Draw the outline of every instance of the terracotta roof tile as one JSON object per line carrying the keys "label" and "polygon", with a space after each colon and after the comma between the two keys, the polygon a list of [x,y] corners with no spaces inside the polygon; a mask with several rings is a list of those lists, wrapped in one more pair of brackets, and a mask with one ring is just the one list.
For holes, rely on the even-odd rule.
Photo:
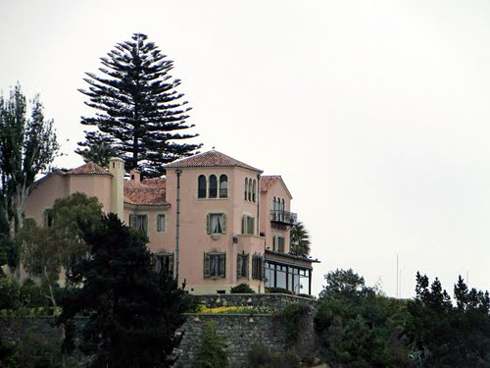
{"label": "terracotta roof tile", "polygon": [[131,180],[125,181],[124,196],[124,202],[130,204],[152,206],[159,206],[167,204],[166,199],[166,179],[148,179],[138,183]]}
{"label": "terracotta roof tile", "polygon": [[165,167],[170,168],[177,168],[200,167],[239,167],[258,172],[263,172],[258,169],[230,157],[218,151],[213,150],[176,161],[165,166]]}
{"label": "terracotta roof tile", "polygon": [[265,192],[269,190],[281,177],[282,176],[275,175],[273,176],[261,176],[260,184],[261,186],[261,192]]}
{"label": "terracotta roof tile", "polygon": [[101,167],[90,161],[83,165],[77,168],[67,171],[67,174],[76,175],[88,175],[92,174],[101,175],[111,175],[108,170],[102,167]]}

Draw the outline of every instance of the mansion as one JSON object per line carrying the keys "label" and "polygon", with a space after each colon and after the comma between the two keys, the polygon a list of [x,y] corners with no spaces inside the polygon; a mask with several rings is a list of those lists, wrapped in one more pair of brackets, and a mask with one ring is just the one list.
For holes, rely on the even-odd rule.
{"label": "mansion", "polygon": [[36,219],[37,224],[50,225],[49,211],[56,199],[78,192],[97,197],[106,213],[115,212],[128,226],[147,233],[149,240],[149,248],[156,257],[156,267],[159,272],[166,272],[176,277],[179,283],[186,282],[188,291],[195,294],[228,293],[230,288],[242,283],[248,283],[256,292],[263,293],[267,287],[283,288],[298,294],[311,294],[312,264],[317,260],[290,255],[290,227],[295,224],[297,216],[290,211],[291,194],[280,176],[262,176],[262,171],[217,151],[213,150],[173,162],[166,166],[166,178],[141,180],[139,171],[133,169],[125,179],[124,160],[117,158],[111,159],[108,170],[90,162],[72,170],[54,172],[39,180],[27,200],[24,216]]}

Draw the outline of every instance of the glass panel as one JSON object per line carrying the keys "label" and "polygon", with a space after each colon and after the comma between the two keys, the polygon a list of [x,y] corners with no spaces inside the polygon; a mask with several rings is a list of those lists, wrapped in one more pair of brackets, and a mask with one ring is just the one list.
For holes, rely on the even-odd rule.
{"label": "glass panel", "polygon": [[210,229],[212,234],[219,234],[224,233],[223,228],[223,215],[221,214],[210,214]]}
{"label": "glass panel", "polygon": [[286,288],[286,272],[277,270],[277,277],[276,284],[278,288]]}
{"label": "glass panel", "polygon": [[227,186],[228,188],[227,181],[227,176],[223,174],[223,175],[220,176],[220,192],[219,194],[220,198],[227,198]]}
{"label": "glass panel", "polygon": [[204,175],[200,175],[198,179],[198,198],[206,198],[206,178]]}
{"label": "glass panel", "polygon": [[301,276],[300,279],[300,294],[309,294],[309,284],[310,280],[309,277],[305,277]]}
{"label": "glass panel", "polygon": [[209,178],[209,198],[216,198],[217,196],[217,179],[215,175],[211,175]]}

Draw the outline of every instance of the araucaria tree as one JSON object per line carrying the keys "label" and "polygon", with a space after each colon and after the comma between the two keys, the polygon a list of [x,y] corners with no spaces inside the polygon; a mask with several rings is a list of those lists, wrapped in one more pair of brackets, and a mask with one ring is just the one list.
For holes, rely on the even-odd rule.
{"label": "araucaria tree", "polygon": [[137,32],[130,41],[120,43],[101,60],[103,66],[99,69],[102,75],[98,76],[92,73],[87,73],[88,78],[83,79],[90,85],[88,90],[80,89],[81,92],[89,97],[87,105],[97,110],[96,116],[82,117],[81,124],[89,126],[97,126],[96,130],[86,131],[86,140],[78,144],[82,147],[75,151],[83,156],[88,154],[92,146],[108,144],[115,149],[118,156],[126,160],[126,169],[138,168],[144,177],[160,177],[165,171],[161,166],[177,159],[193,155],[201,145],[192,143],[188,140],[198,135],[186,133],[193,126],[187,123],[189,107],[186,107],[188,101],[181,101],[184,95],[175,89],[180,85],[180,80],[172,78],[169,73],[173,68],[173,61],[167,60],[155,44],[147,40],[147,36]]}

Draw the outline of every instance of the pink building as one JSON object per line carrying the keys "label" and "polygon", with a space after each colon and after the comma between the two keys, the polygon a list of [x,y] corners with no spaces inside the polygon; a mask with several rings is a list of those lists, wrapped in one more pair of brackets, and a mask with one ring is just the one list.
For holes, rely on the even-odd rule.
{"label": "pink building", "polygon": [[228,293],[230,288],[241,283],[247,283],[258,292],[264,292],[265,287],[281,287],[299,294],[311,294],[312,263],[318,261],[289,254],[289,230],[296,220],[296,214],[290,212],[291,194],[280,176],[264,176],[260,170],[214,150],[174,162],[166,166],[167,172],[166,178],[141,180],[138,170],[131,171],[129,180],[124,179],[124,162],[117,158],[111,160],[108,170],[90,162],[78,168],[68,171],[57,171],[38,181],[27,202],[25,215],[49,226],[49,210],[56,199],[79,191],[98,198],[105,212],[114,212],[130,226],[147,233],[150,240],[149,247],[156,257],[156,267],[161,272],[167,272],[178,278],[179,283],[186,281],[188,290],[194,293]]}

